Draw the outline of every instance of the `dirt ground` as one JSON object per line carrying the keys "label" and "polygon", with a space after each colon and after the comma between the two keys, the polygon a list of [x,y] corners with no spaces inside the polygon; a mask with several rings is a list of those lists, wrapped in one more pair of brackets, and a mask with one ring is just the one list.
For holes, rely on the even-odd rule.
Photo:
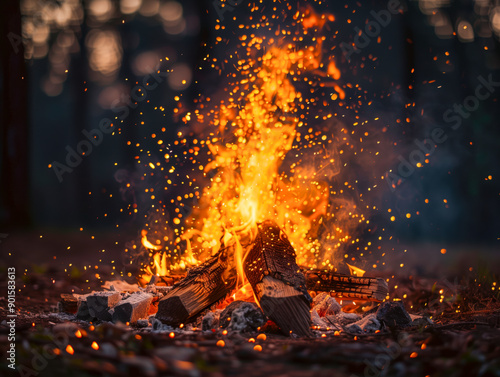
{"label": "dirt ground", "polygon": [[[258,333],[242,334],[178,330],[155,333],[147,328],[75,321],[73,317],[58,312],[57,307],[61,293],[82,293],[99,289],[103,281],[116,279],[122,246],[113,236],[101,237],[98,247],[91,238],[74,243],[75,234],[65,238],[46,236],[41,242],[37,235],[16,236],[1,245],[3,257],[0,269],[0,324],[1,376],[229,376],[234,375],[257,376],[482,376],[500,376],[500,310],[497,275],[492,266],[473,267],[469,260],[454,260],[455,272],[450,268],[439,276],[432,272],[416,274],[422,267],[414,265],[405,270],[388,268],[376,276],[390,278],[390,297],[402,299],[408,312],[432,317],[433,323],[403,328],[393,328],[374,334],[357,334],[329,331],[318,333],[316,338],[291,339],[274,332],[266,333],[266,339],[257,339]],[[8,267],[16,266],[15,312],[9,314]],[[9,368],[8,352],[13,342],[15,346],[15,370]],[[72,244],[93,252],[79,254],[66,247]],[[129,282],[134,282],[134,270],[129,268],[124,273]],[[9,320],[15,318],[15,340],[8,337],[12,334]],[[98,252],[106,247],[106,253]]]}

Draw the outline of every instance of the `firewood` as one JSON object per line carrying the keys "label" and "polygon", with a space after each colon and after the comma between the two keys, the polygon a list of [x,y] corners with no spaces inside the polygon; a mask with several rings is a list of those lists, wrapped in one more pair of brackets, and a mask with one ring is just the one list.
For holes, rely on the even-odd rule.
{"label": "firewood", "polygon": [[[388,286],[385,280],[381,278],[371,277],[357,277],[319,269],[309,270],[305,267],[302,267],[301,270],[305,277],[307,290],[312,291],[329,292],[331,296],[349,300],[372,301],[380,302],[384,300],[388,292]],[[162,277],[162,281],[171,281],[171,279],[180,279],[181,274],[170,277]],[[162,288],[156,285],[157,290]]]}
{"label": "firewood", "polygon": [[156,317],[162,322],[168,325],[177,326],[194,321],[199,314],[217,302],[223,299],[235,288],[237,280],[236,263],[234,258],[236,254],[234,241],[230,240],[228,246],[222,245],[218,253],[201,265],[194,268],[190,269],[186,277],[182,280],[174,285],[172,289],[160,300]]}
{"label": "firewood", "polygon": [[153,296],[149,294],[141,292],[137,292],[129,296],[127,299],[123,300],[115,306],[113,311],[112,318],[113,322],[132,323],[136,323],[139,319],[147,317],[151,303],[153,299]]}
{"label": "firewood", "polygon": [[331,296],[352,300],[375,301],[383,301],[387,295],[388,291],[388,286],[386,281],[381,278],[359,277],[339,274],[329,271],[325,271],[317,269],[313,270],[305,270],[304,268],[303,272],[305,276],[306,285],[308,290],[330,292]]}
{"label": "firewood", "polygon": [[110,313],[109,314],[109,309],[114,307],[121,299],[120,293],[115,291],[105,291],[101,292],[96,292],[88,296],[86,300],[88,307],[89,314],[92,318],[96,318],[100,320],[111,321],[112,317]]}
{"label": "firewood", "polygon": [[307,292],[304,277],[296,263],[296,254],[284,232],[273,221],[266,221],[258,225],[258,233],[254,243],[244,262],[244,268],[246,276],[250,283],[264,314],[274,321],[287,336],[291,333],[300,336],[308,336],[312,335],[310,328],[311,318],[309,313],[311,298]]}
{"label": "firewood", "polygon": [[61,294],[61,299],[58,304],[59,313],[60,312],[62,312],[74,314],[77,312],[78,308],[78,299],[72,294]]}
{"label": "firewood", "polygon": [[[388,287],[386,282],[383,278],[369,277],[359,277],[342,274],[329,271],[317,270],[309,270],[305,267],[300,268],[306,279],[306,286],[309,291],[329,292],[331,296],[349,300],[372,301],[380,302],[384,300],[388,292]],[[179,279],[180,275],[176,275],[172,277],[169,276],[160,278],[164,281],[173,281],[170,279]],[[156,285],[157,291],[163,287]]]}
{"label": "firewood", "polygon": [[159,282],[156,283],[156,286],[158,286],[163,283],[164,284],[167,286],[172,286],[176,283],[180,281],[184,278],[185,278],[185,274],[184,276],[181,274],[173,274],[175,275],[163,276],[159,277]]}

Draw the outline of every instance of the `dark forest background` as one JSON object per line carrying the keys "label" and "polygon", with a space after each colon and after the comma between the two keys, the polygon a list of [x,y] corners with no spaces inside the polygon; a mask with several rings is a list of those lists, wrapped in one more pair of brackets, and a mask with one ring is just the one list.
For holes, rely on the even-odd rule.
{"label": "dark forest background", "polygon": [[[0,232],[12,229],[77,229],[81,227],[106,231],[131,220],[120,213],[126,199],[120,181],[122,175],[136,172],[135,156],[146,153],[156,142],[149,136],[164,129],[165,143],[174,143],[179,125],[174,119],[175,95],[188,103],[217,85],[217,74],[197,70],[207,53],[224,52],[208,49],[216,37],[213,25],[225,23],[220,16],[219,1],[109,0],[8,0],[0,3],[1,42],[0,113]],[[345,82],[358,82],[371,93],[393,90],[391,101],[375,100],[369,111],[392,122],[397,118],[412,118],[403,131],[393,135],[398,144],[393,166],[397,170],[399,153],[406,157],[414,148],[413,139],[427,137],[435,127],[445,128],[448,138],[429,158],[431,162],[407,179],[395,192],[385,191],[382,199],[383,205],[373,221],[383,221],[398,238],[411,242],[458,242],[497,245],[500,239],[500,109],[497,90],[454,131],[443,120],[443,113],[474,93],[480,76],[500,82],[500,4],[497,0],[455,1],[420,0],[402,2],[405,12],[397,16],[381,31],[382,43],[369,43],[350,63],[344,59],[337,62]],[[69,145],[72,149],[84,138],[82,131],[98,128],[101,120],[117,116],[111,108],[116,98],[130,112],[121,123],[122,133],[115,135],[105,134],[101,143],[60,181],[50,166],[56,161],[64,163]],[[355,25],[363,27],[372,14],[387,7],[386,1],[363,1],[359,3],[332,1],[316,7],[318,11],[328,10],[336,16],[337,41],[353,42]],[[127,104],[131,89],[151,72],[152,65],[164,71],[173,68],[189,79],[186,84],[179,83],[179,77],[164,77],[155,89],[147,93],[149,101]],[[369,81],[352,68],[369,56],[377,56],[376,69]],[[248,6],[239,0],[223,14],[225,19],[247,12]],[[418,215],[404,221],[386,221],[392,214],[400,217],[417,211]],[[415,103],[415,107],[404,107],[408,103]],[[429,206],[423,201],[431,198]]]}

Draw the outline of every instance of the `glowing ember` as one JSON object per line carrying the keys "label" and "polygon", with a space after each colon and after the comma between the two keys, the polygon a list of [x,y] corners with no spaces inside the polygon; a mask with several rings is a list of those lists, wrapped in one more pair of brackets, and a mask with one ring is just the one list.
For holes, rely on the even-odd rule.
{"label": "glowing ember", "polygon": [[365,273],[365,271],[359,268],[346,263],[349,268],[351,276],[352,275],[354,275],[362,278]]}
{"label": "glowing ember", "polygon": [[152,250],[160,250],[163,248],[159,245],[153,245],[147,238],[147,232],[146,230],[142,230],[142,237],[141,241],[144,247],[145,247]]}

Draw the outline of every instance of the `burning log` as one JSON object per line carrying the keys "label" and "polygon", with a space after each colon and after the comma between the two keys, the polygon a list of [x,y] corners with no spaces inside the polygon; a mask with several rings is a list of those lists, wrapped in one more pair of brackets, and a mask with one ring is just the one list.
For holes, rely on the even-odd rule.
{"label": "burning log", "polygon": [[388,286],[386,281],[381,278],[375,278],[351,276],[315,269],[317,270],[303,270],[305,278],[307,290],[330,292],[331,296],[347,299],[352,299],[370,301],[383,301],[387,295],[388,291]]}
{"label": "burning log", "polygon": [[295,262],[296,254],[284,232],[273,221],[265,221],[259,225],[259,230],[253,246],[244,261],[244,268],[246,276],[250,283],[264,313],[279,326],[286,335],[291,333],[301,336],[308,336],[312,335],[310,328],[311,317],[309,313],[311,298],[307,292],[304,276]]}
{"label": "burning log", "polygon": [[168,325],[175,326],[185,323],[192,322],[198,314],[207,309],[215,303],[223,299],[235,288],[237,280],[236,264],[235,259],[235,242],[231,240],[233,242],[227,246],[223,245],[217,254],[209,259],[201,265],[194,268],[190,269],[186,277],[182,280],[174,285],[172,289],[160,300],[156,317],[162,322]]}

